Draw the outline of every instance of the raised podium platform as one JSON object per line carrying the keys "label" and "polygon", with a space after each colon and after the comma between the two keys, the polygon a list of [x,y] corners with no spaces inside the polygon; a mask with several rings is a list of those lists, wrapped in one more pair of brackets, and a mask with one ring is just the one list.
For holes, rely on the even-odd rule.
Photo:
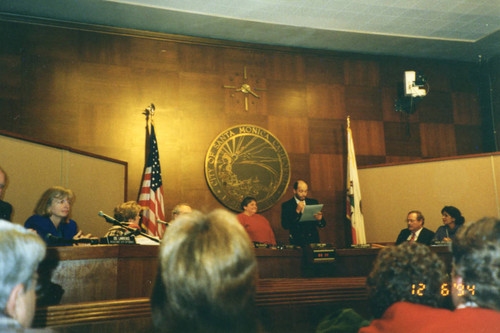
{"label": "raised podium platform", "polygon": [[[46,257],[39,270],[41,284],[45,292],[37,311],[34,323],[36,327],[53,326],[67,332],[134,332],[147,331],[150,320],[149,298],[156,278],[158,246],[130,245],[97,245],[85,246],[49,248]],[[320,319],[338,306],[355,308],[362,312],[367,310],[367,294],[365,288],[365,280],[380,249],[337,249],[334,262],[312,264],[302,253],[302,249],[277,249],[255,248],[259,270],[259,277],[256,300],[259,308],[261,321],[266,332],[295,331],[313,331]],[[448,248],[432,248],[450,267],[451,255]]]}

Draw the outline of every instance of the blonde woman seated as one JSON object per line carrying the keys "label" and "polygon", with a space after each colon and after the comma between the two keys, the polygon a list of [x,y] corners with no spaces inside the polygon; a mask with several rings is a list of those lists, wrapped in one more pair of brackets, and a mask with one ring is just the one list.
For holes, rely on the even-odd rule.
{"label": "blonde woman seated", "polygon": [[54,186],[45,191],[39,200],[34,211],[35,215],[28,218],[24,225],[26,229],[31,229],[37,232],[40,237],[50,246],[71,245],[71,240],[87,239],[91,237],[91,234],[83,235],[81,229],[79,232],[76,222],[69,218],[72,204],[74,200],[74,195],[71,190],[60,186]]}
{"label": "blonde woman seated", "polygon": [[247,197],[242,201],[241,206],[243,212],[237,215],[238,220],[243,227],[244,227],[252,241],[255,242],[273,245],[276,245],[276,242],[274,234],[269,222],[265,217],[257,213],[258,208],[257,203],[255,198],[251,197]]}

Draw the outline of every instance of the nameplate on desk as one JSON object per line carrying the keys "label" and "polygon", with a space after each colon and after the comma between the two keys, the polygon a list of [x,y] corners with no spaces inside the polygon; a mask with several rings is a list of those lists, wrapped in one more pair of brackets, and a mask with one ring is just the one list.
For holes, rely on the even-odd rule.
{"label": "nameplate on desk", "polygon": [[279,245],[278,244],[277,249],[299,249],[300,247],[301,246],[291,245],[286,244],[288,245]]}
{"label": "nameplate on desk", "polygon": [[134,236],[108,236],[110,237],[106,237],[108,244],[136,244]]}
{"label": "nameplate on desk", "polygon": [[313,262],[331,262],[335,261],[335,259],[336,249],[332,246],[329,244],[311,244]]}
{"label": "nameplate on desk", "polygon": [[370,248],[372,247],[371,244],[354,244],[350,246],[352,247],[350,248],[363,249]]}
{"label": "nameplate on desk", "polygon": [[435,242],[430,245],[433,246],[440,246],[442,247],[451,246],[451,241],[435,241]]}

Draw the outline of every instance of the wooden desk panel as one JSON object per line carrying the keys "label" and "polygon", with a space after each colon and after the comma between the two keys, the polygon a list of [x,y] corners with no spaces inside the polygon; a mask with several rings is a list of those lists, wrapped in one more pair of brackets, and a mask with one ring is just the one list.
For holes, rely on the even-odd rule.
{"label": "wooden desk panel", "polygon": [[[336,259],[333,263],[319,264],[314,269],[314,276],[345,277],[364,277],[368,276],[372,269],[376,258],[381,248],[368,248],[366,249],[336,249]],[[431,251],[437,254],[440,259],[444,262],[447,268],[447,272],[450,273],[452,266],[452,256],[448,247],[438,246],[434,247],[431,247]]]}
{"label": "wooden desk panel", "polygon": [[[51,272],[52,282],[61,286],[65,292],[59,303],[38,307],[34,323],[37,327],[50,326],[61,328],[63,332],[86,332],[90,331],[129,332],[147,331],[150,324],[150,314],[149,299],[153,286],[157,268],[158,246],[111,245],[58,248],[49,248],[46,262],[42,266],[42,271]],[[332,312],[335,307],[352,307],[362,311],[367,309],[367,293],[365,287],[365,280],[380,249],[337,249],[336,262],[310,265],[304,264],[301,250],[256,249],[260,278],[258,282],[256,300],[265,332],[295,331],[298,327],[302,331],[313,331],[323,316]],[[446,261],[450,269],[451,254],[447,248],[436,247],[431,249]],[[306,272],[315,274],[320,277],[302,278]]]}
{"label": "wooden desk panel", "polygon": [[[158,246],[120,245],[99,245],[91,246],[48,248],[47,257],[40,269],[40,280],[42,285],[50,282],[61,287],[65,291],[61,299],[44,302],[43,305],[67,304],[141,297],[149,297],[152,292],[157,270],[157,262]],[[300,249],[296,250],[289,249],[283,250],[255,248],[258,263],[259,279],[266,279],[317,277],[366,277],[370,271],[380,249],[337,249],[336,260],[330,263],[312,264],[305,264]],[[451,271],[451,254],[446,247],[434,247],[431,249],[447,263],[448,271]]]}
{"label": "wooden desk panel", "polygon": [[266,278],[297,278],[302,277],[302,249],[288,249],[282,250],[272,249],[256,248],[255,251],[258,264],[259,278],[263,279]]}
{"label": "wooden desk panel", "polygon": [[[318,320],[311,321],[312,314],[321,311],[329,314],[333,306],[347,304],[365,304],[367,300],[367,293],[365,287],[365,278],[332,278],[302,279],[259,279],[257,287],[256,303],[259,309],[260,316],[271,313],[278,314],[280,318],[273,318],[273,323],[266,323],[265,319],[261,318],[267,332],[280,331],[283,325],[293,326],[306,324],[310,326],[306,331],[314,330]],[[86,332],[93,330],[103,331],[104,326],[108,332],[138,332],[149,327],[151,314],[150,300],[146,297],[128,299],[88,302],[44,307],[37,309],[34,321],[34,327],[41,327],[49,326],[65,332]],[[120,323],[127,320],[134,325],[128,327],[120,327]],[[289,317],[290,311],[294,311],[296,315]],[[268,329],[276,325],[276,329]],[[315,309],[310,312],[306,309]]]}
{"label": "wooden desk panel", "polygon": [[[39,270],[40,282],[46,289],[49,283],[53,291],[54,285],[60,286],[64,292],[62,296],[58,298],[55,296],[41,303],[44,305],[66,304],[143,297],[149,297],[153,289],[157,271],[157,264],[158,246],[134,245],[96,245],[94,246],[62,247],[48,248],[47,255]],[[302,254],[301,250],[291,250],[261,249],[255,249],[257,259],[260,278],[292,278],[301,277],[301,266]],[[50,290],[46,293],[57,294]]]}
{"label": "wooden desk panel", "polygon": [[49,304],[69,304],[73,303],[149,296],[152,290],[157,267],[157,246],[130,246],[108,245],[65,247],[48,248],[46,258],[39,269],[40,281],[43,288],[49,281],[54,285],[60,286],[64,292],[59,302],[49,302]]}

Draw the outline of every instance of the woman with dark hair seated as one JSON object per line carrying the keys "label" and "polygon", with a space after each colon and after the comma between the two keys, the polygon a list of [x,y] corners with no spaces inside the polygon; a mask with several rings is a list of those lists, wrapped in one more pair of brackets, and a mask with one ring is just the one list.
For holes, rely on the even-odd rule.
{"label": "woman with dark hair seated", "polygon": [[247,197],[242,201],[241,206],[243,212],[237,215],[238,220],[243,227],[244,227],[250,238],[254,242],[263,243],[265,244],[276,245],[276,242],[274,234],[269,222],[265,217],[257,213],[257,208],[258,210],[256,199],[252,197]]}
{"label": "woman with dark hair seated", "polygon": [[439,241],[450,242],[456,233],[459,228],[464,224],[465,220],[461,214],[460,210],[453,206],[445,206],[441,211],[442,216],[442,220],[444,225],[438,228],[434,237],[434,241]]}

